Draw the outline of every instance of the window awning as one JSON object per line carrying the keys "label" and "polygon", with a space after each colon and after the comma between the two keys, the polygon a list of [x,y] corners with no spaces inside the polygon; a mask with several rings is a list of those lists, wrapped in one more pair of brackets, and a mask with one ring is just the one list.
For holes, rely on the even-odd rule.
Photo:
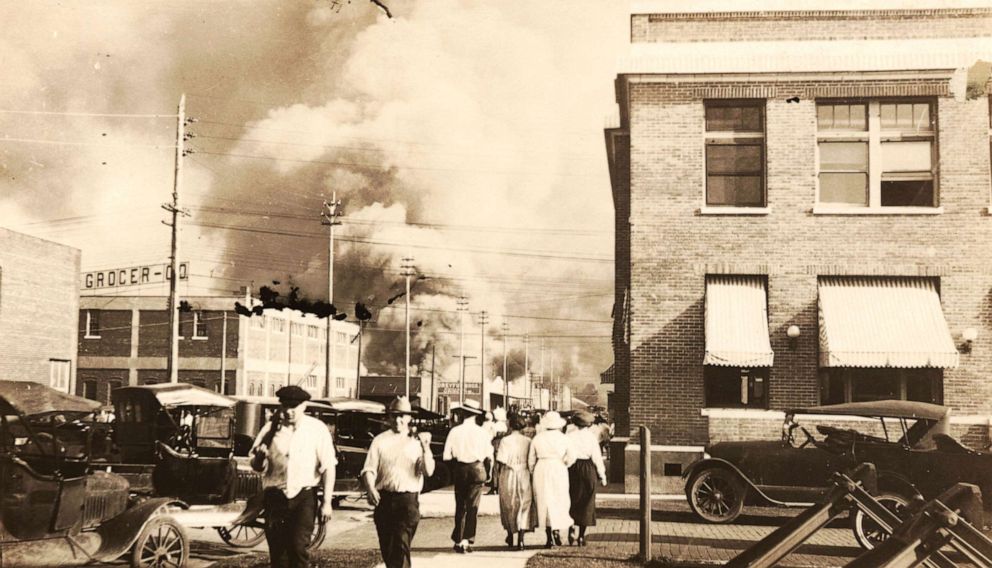
{"label": "window awning", "polygon": [[770,347],[765,282],[761,276],[715,275],[707,277],[705,305],[705,365],[745,367],[766,367],[773,365],[773,353]]}
{"label": "window awning", "polygon": [[837,367],[955,368],[959,363],[959,356],[943,314],[935,283],[932,279],[907,277],[820,277],[819,282],[820,367]]}

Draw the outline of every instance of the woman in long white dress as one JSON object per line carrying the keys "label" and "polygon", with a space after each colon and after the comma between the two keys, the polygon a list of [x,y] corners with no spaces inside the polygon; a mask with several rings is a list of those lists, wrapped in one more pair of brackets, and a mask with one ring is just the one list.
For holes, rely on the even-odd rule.
{"label": "woman in long white dress", "polygon": [[532,481],[537,513],[538,527],[544,528],[547,536],[546,549],[561,544],[560,531],[568,529],[573,523],[569,514],[570,502],[568,469],[575,461],[574,451],[569,441],[561,430],[567,423],[555,410],[545,414],[538,426],[538,432],[530,445],[528,463],[533,475]]}
{"label": "woman in long white dress", "polygon": [[533,495],[528,461],[531,439],[520,433],[526,424],[525,418],[512,414],[509,419],[510,433],[501,439],[496,452],[496,461],[499,466],[498,484],[502,527],[507,531],[506,543],[510,547],[514,547],[514,534],[518,535],[516,549],[524,549],[524,532],[533,530],[536,524],[536,517],[533,513]]}

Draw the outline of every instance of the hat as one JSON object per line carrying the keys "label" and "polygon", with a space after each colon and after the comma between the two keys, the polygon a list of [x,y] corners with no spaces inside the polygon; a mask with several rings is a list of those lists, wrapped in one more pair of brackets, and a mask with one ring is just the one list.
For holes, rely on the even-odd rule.
{"label": "hat", "polygon": [[501,407],[497,407],[493,412],[493,416],[495,421],[499,422],[507,420],[507,413],[505,409]]}
{"label": "hat", "polygon": [[591,412],[584,410],[578,410],[573,414],[572,418],[572,422],[576,425],[582,427],[587,427],[592,425],[595,421],[595,416]]}
{"label": "hat", "polygon": [[566,425],[565,419],[561,417],[559,413],[555,411],[550,411],[543,416],[538,426],[542,430],[558,430],[562,428]]}
{"label": "hat", "polygon": [[453,408],[452,410],[463,411],[469,414],[474,414],[479,415],[484,414],[480,404],[476,401],[471,399],[466,399],[463,403]]}
{"label": "hat", "polygon": [[406,414],[410,415],[414,414],[408,398],[404,396],[400,397],[397,397],[390,402],[386,410],[386,414]]}
{"label": "hat", "polygon": [[294,407],[302,403],[311,399],[310,393],[298,386],[294,385],[289,385],[281,388],[276,391],[276,395],[281,403],[285,405]]}

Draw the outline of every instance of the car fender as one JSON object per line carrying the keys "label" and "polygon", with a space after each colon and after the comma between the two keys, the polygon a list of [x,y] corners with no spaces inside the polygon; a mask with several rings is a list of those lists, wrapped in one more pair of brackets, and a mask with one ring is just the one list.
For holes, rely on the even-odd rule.
{"label": "car fender", "polygon": [[772,504],[789,505],[787,504],[770,498],[755,484],[736,466],[732,463],[724,459],[711,457],[696,461],[692,464],[683,472],[682,476],[686,481],[685,491],[688,499],[688,483],[698,471],[700,471],[711,468],[718,468],[728,470],[746,484],[749,489],[762,500]]}
{"label": "car fender", "polygon": [[179,500],[168,498],[150,498],[128,509],[119,515],[101,524],[95,531],[101,537],[100,548],[92,555],[95,560],[108,562],[118,558],[131,549],[145,524],[154,516],[166,513],[169,507],[187,508],[186,504]]}
{"label": "car fender", "polygon": [[898,493],[908,498],[912,498],[920,494],[920,492],[907,476],[894,471],[885,470],[878,472],[877,479],[877,488],[880,490],[886,490]]}

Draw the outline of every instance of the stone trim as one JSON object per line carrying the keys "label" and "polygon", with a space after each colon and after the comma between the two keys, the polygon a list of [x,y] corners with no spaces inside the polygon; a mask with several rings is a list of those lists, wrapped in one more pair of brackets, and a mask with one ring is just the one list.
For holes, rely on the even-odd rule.
{"label": "stone trim", "polygon": [[934,8],[932,9],[909,9],[837,10],[769,11],[756,12],[752,11],[702,12],[658,13],[648,14],[648,22],[653,23],[676,21],[772,21],[789,20],[812,21],[847,20],[869,20],[873,21],[883,19],[914,20],[927,20],[933,18],[968,18],[992,16],[992,8],[962,8],[952,9]]}

